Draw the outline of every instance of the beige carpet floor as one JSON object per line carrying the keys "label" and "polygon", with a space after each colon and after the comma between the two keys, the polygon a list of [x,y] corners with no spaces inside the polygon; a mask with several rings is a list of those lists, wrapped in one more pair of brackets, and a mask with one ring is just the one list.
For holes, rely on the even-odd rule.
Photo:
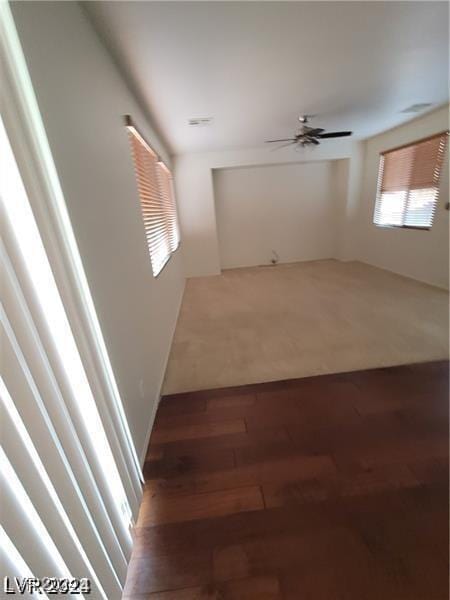
{"label": "beige carpet floor", "polygon": [[448,357],[448,292],[359,262],[343,263],[331,260],[284,265],[227,270],[218,276],[189,279],[187,283],[167,369],[163,392],[172,393],[245,384],[441,359]]}

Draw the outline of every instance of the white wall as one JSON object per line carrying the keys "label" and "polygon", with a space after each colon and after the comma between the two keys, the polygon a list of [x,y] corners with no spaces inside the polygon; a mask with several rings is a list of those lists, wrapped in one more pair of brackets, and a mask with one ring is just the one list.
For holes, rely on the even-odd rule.
{"label": "white wall", "polygon": [[[291,148],[286,148],[273,152],[267,147],[194,154],[179,155],[174,158],[176,190],[184,243],[183,254],[186,275],[190,277],[216,274],[220,272],[220,262],[212,172],[216,169],[239,167],[267,166],[277,164],[309,163],[342,159],[349,159],[361,153],[361,143],[346,139],[341,140],[328,140],[314,149],[306,148],[298,152]],[[347,192],[355,195],[357,186],[357,177],[354,176],[355,186],[345,186],[343,204],[347,204]]]}
{"label": "white wall", "polygon": [[365,142],[355,144],[350,158],[334,161],[335,175],[335,193],[337,197],[338,210],[337,221],[337,245],[336,258],[345,261],[360,259],[360,253],[361,233],[358,226],[358,218],[362,184],[363,164],[365,153]]}
{"label": "white wall", "polygon": [[331,161],[315,162],[215,170],[213,175],[219,248],[222,268],[270,264],[273,249],[278,255],[281,263],[334,257],[336,250],[336,222],[337,208],[333,176],[334,172]]}
{"label": "white wall", "polygon": [[138,455],[142,456],[146,449],[147,438],[159,395],[184,284],[180,251],[174,254],[158,279],[153,278],[144,233],[127,133],[122,121],[123,114],[131,114],[142,131],[168,162],[167,154],[92,28],[80,6],[74,2],[12,2],[12,9],[28,65],[90,287]]}
{"label": "white wall", "polygon": [[218,274],[220,270],[220,264],[216,225],[212,172],[207,155],[190,154],[174,158],[175,178],[175,185],[180,223],[183,240],[183,259],[186,277]]}
{"label": "white wall", "polygon": [[449,212],[444,208],[449,199],[448,159],[442,175],[439,203],[432,228],[428,231],[376,227],[372,222],[376,191],[379,156],[379,152],[449,129],[449,118],[448,107],[444,107],[409,123],[369,139],[366,143],[365,159],[363,169],[363,184],[357,221],[359,233],[358,253],[360,260],[424,282],[448,288],[449,274],[448,254],[449,250]]}

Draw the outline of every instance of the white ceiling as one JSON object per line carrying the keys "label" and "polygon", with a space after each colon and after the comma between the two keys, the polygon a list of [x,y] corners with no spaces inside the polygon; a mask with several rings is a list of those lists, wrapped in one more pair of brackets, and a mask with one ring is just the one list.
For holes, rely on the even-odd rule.
{"label": "white ceiling", "polygon": [[[351,129],[357,138],[365,138],[415,117],[400,112],[414,103],[431,102],[434,107],[448,101],[448,5],[444,2],[102,2],[85,2],[86,9],[137,94],[148,109],[156,126],[175,153],[261,146],[265,139],[289,137],[297,126],[297,116],[303,113],[317,113],[313,124],[330,130]],[[213,117],[213,123],[209,127],[193,128],[186,123],[190,117]]]}

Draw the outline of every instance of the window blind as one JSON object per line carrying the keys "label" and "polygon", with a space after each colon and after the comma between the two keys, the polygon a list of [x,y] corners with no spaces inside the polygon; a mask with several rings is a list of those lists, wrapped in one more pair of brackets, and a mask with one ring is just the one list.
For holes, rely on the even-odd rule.
{"label": "window blind", "polygon": [[172,178],[170,171],[163,162],[159,160],[157,155],[127,118],[127,123],[135,166],[138,189],[145,232],[154,277],[159,274],[179,244],[179,230]]}
{"label": "window blind", "polygon": [[157,163],[157,169],[159,188],[166,218],[166,222],[170,249],[172,253],[177,249],[180,239],[179,234],[178,223],[172,177],[169,169],[161,161]]}
{"label": "window blind", "polygon": [[381,153],[380,158],[377,191],[377,196],[374,215],[374,224],[381,226],[387,226],[417,228],[431,228],[439,195],[439,180],[447,143],[447,131],[434,136],[391,150]]}
{"label": "window blind", "polygon": [[137,515],[142,494],[140,466],[72,230],[60,184],[8,2],[0,4],[0,52],[3,60],[3,101],[0,122],[0,154],[4,167],[0,181],[0,201],[3,219],[0,246],[0,268],[2,272],[2,301],[0,307],[0,336],[2,351],[2,375],[0,379],[0,421],[3,425],[0,455],[0,481],[2,505],[2,525],[0,529],[0,561],[7,576],[90,578],[90,593],[81,591],[78,597],[96,600],[119,600],[122,596],[132,544],[130,526]]}
{"label": "window blind", "polygon": [[0,476],[4,505],[3,522],[4,532],[35,576],[88,577],[91,581],[93,598],[109,600],[121,598],[132,542],[130,531],[134,493],[115,460],[114,439],[108,437],[69,322],[68,316],[49,262],[3,123],[0,118],[0,145],[7,175],[0,181],[0,195],[5,218],[0,246],[0,265],[3,274],[2,301],[0,308],[0,337],[2,341],[2,377],[0,381],[0,420],[4,426],[0,459]]}

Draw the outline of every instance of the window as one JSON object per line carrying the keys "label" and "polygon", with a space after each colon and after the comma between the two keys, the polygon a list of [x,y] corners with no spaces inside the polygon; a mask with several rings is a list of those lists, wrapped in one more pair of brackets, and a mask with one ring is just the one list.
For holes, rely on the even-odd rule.
{"label": "window", "polygon": [[180,241],[176,205],[174,196],[172,176],[170,171],[139,133],[132,123],[130,117],[126,117],[126,122],[130,137],[134,160],[143,220],[153,273],[155,277],[160,273],[172,254],[178,247]]}
{"label": "window", "polygon": [[431,137],[380,154],[377,194],[374,216],[374,223],[379,226],[427,229],[431,228],[437,204],[439,193],[439,179],[447,142],[447,131]]}

